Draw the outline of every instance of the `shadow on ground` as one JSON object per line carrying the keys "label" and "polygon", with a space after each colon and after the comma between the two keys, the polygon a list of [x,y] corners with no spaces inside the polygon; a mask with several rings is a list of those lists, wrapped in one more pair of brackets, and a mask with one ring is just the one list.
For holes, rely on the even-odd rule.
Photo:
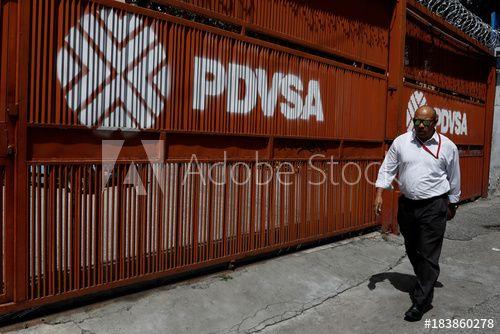
{"label": "shadow on ground", "polygon": [[[413,288],[416,283],[416,276],[397,272],[384,272],[382,273],[376,274],[370,277],[368,284],[368,288],[371,290],[375,289],[377,284],[386,280],[388,280],[394,288],[402,292],[410,294]],[[440,288],[444,285],[438,281],[435,285],[436,288]]]}

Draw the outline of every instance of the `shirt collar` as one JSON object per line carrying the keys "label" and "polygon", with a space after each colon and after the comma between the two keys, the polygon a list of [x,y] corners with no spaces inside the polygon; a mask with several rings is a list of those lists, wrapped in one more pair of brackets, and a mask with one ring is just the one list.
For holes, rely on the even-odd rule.
{"label": "shirt collar", "polygon": [[[437,131],[438,130],[435,130],[433,136],[423,143],[429,143],[429,144],[433,142],[438,143],[439,143],[439,135]],[[412,133],[412,135],[414,140],[418,140],[420,141],[416,136],[415,130],[413,128]]]}

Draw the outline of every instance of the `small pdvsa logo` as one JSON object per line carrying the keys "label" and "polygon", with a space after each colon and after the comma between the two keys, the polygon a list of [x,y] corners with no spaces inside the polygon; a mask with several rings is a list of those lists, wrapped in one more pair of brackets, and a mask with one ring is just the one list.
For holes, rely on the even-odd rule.
{"label": "small pdvsa logo", "polygon": [[157,117],[164,107],[170,88],[170,80],[165,50],[151,27],[146,25],[140,17],[130,14],[122,14],[112,10],[102,10],[95,15],[89,14],[83,15],[78,24],[70,29],[57,56],[57,74],[69,108],[77,114],[80,123],[89,127],[131,129],[144,129],[153,127]]}

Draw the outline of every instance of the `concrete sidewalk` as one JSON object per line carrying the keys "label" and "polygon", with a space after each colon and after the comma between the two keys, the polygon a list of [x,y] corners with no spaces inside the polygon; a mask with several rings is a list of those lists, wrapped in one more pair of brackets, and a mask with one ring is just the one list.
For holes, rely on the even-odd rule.
{"label": "concrete sidewalk", "polygon": [[[410,305],[408,292],[413,283],[413,274],[400,237],[384,238],[377,232],[371,234],[239,267],[234,271],[223,272],[118,298],[1,329],[21,333],[272,333],[419,333],[433,330],[424,328],[424,321],[409,324],[403,320],[403,314]],[[489,200],[480,200],[460,207],[456,219],[448,223],[441,259],[440,284],[435,293],[434,308],[425,315],[424,319],[456,318],[461,319],[494,318],[496,328],[474,331],[500,334],[500,196]],[[462,330],[466,333],[475,330]]]}

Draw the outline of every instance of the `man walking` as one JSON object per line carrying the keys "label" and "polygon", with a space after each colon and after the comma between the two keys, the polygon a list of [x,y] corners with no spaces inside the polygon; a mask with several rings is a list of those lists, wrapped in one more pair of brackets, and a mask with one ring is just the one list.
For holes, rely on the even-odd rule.
{"label": "man walking", "polygon": [[433,297],[434,287],[440,272],[439,261],[446,224],[446,221],[454,217],[460,196],[460,181],[459,154],[456,145],[450,140],[436,131],[437,117],[436,111],[431,106],[423,106],[416,111],[413,121],[414,129],[396,138],[392,144],[380,168],[376,184],[377,192],[374,208],[378,216],[382,211],[382,195],[383,189],[389,189],[394,178],[398,173],[398,182],[401,193],[398,203],[398,224],[405,241],[406,252],[413,267],[417,280],[412,296],[413,304],[405,314],[405,321],[417,321],[421,319],[423,314],[430,309]]}

